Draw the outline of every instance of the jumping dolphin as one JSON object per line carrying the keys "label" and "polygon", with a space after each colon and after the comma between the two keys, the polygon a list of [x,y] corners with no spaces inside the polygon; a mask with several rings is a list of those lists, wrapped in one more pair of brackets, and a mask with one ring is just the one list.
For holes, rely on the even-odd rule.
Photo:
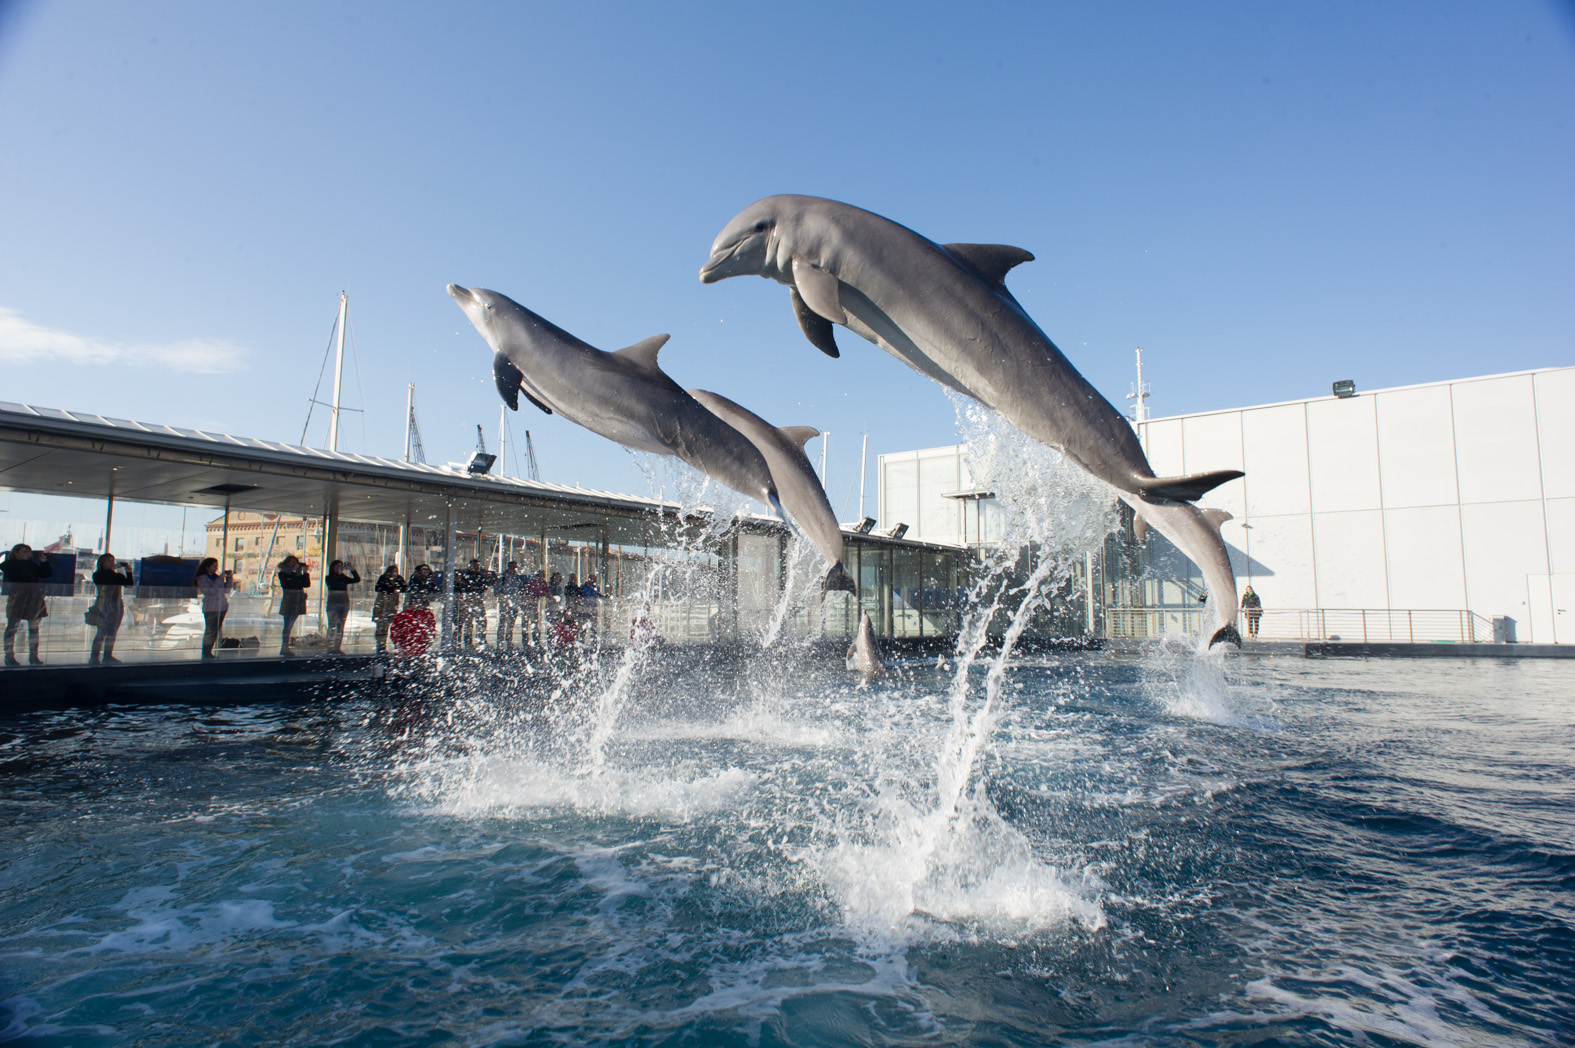
{"label": "jumping dolphin", "polygon": [[505,402],[516,411],[520,392],[545,412],[558,414],[629,448],[678,457],[731,489],[770,504],[779,515],[784,514],[766,460],[748,439],[697,402],[659,368],[657,356],[669,335],[657,335],[612,354],[598,350],[498,292],[448,285],[448,291],[495,352],[494,377]]}
{"label": "jumping dolphin", "polygon": [[1209,642],[1240,641],[1234,627],[1235,580],[1218,526],[1189,504],[1214,487],[1244,474],[1231,470],[1164,478],[1156,477],[1129,422],[1080,375],[1004,286],[1007,271],[1034,256],[1019,247],[984,244],[938,244],[882,216],[840,202],[807,196],[785,195],[761,199],[735,217],[717,237],[699,278],[706,283],[752,273],[790,285],[794,311],[808,340],[830,356],[838,356],[832,324],[842,324],[928,376],[996,410],[1021,431],[1057,449],[1103,481],[1201,568],[1220,625]]}
{"label": "jumping dolphin", "polygon": [[822,588],[827,591],[854,591],[855,585],[843,567],[844,549],[843,535],[822,485],[803,450],[808,439],[819,435],[819,431],[809,427],[778,428],[729,399],[708,391],[695,389],[687,391],[700,403],[749,439],[765,458],[785,510],[831,565]]}
{"label": "jumping dolphin", "polygon": [[851,672],[858,672],[866,683],[872,683],[885,675],[885,667],[874,634],[869,614],[865,611],[861,613],[859,624],[853,642],[848,649],[845,658],[845,667]]}

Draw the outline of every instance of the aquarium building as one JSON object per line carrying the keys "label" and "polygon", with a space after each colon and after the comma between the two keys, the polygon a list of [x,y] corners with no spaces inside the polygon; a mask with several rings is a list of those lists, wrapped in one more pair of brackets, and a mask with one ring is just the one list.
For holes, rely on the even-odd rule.
{"label": "aquarium building", "polygon": [[[1233,514],[1222,530],[1240,587],[1251,584],[1265,602],[1264,635],[1296,639],[1391,640],[1514,640],[1539,643],[1575,643],[1575,411],[1575,369],[1566,366],[1369,391],[1342,384],[1339,393],[1280,403],[1160,418],[1137,425],[1155,473],[1169,475],[1234,468],[1246,475],[1214,490],[1201,502]],[[906,523],[908,536],[927,542],[975,545],[1002,541],[994,493],[970,477],[965,448],[951,446],[879,457],[879,530]],[[1202,576],[1167,541],[1153,532],[1142,549],[1123,536],[1091,554],[1088,586],[1097,630],[1111,636],[1152,634],[1183,627],[1195,617]]]}

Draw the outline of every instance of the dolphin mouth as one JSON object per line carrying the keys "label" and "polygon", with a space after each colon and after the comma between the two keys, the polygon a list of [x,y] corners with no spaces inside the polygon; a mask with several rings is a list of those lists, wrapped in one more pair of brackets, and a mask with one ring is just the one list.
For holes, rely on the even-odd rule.
{"label": "dolphin mouth", "polygon": [[714,251],[708,261],[701,269],[699,274],[701,283],[713,283],[737,274],[733,272],[723,272],[723,267],[734,260],[739,250],[747,240],[739,240],[725,250]]}
{"label": "dolphin mouth", "polygon": [[451,283],[447,285],[447,292],[458,302],[462,304],[471,303],[476,301],[476,297],[473,291],[469,289],[456,284]]}

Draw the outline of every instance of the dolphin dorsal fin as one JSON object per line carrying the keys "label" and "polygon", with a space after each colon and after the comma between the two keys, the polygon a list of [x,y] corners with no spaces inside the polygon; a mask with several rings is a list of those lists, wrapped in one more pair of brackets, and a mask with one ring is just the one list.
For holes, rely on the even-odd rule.
{"label": "dolphin dorsal fin", "polygon": [[1024,249],[1009,245],[952,243],[944,245],[946,251],[971,266],[989,283],[1004,285],[1005,276],[1015,265],[1034,260],[1035,256]]}
{"label": "dolphin dorsal fin", "polygon": [[820,435],[820,431],[812,427],[804,426],[778,428],[778,432],[787,440],[802,450],[808,440]]}
{"label": "dolphin dorsal fin", "polygon": [[649,370],[659,370],[658,355],[660,350],[671,337],[667,334],[658,334],[618,351],[614,355],[628,362]]}
{"label": "dolphin dorsal fin", "polygon": [[1217,508],[1204,508],[1200,510],[1204,518],[1218,531],[1226,520],[1233,519],[1233,515],[1225,510]]}

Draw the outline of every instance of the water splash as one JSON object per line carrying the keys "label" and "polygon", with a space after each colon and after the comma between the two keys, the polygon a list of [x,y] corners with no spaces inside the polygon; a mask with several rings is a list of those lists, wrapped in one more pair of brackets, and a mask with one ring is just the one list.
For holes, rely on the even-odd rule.
{"label": "water splash", "polygon": [[[826,876],[851,923],[892,933],[913,934],[917,915],[946,924],[1010,925],[1023,932],[1072,921],[1094,929],[1105,920],[1096,899],[1099,880],[1086,872],[1067,872],[1034,853],[1026,838],[1002,818],[991,803],[979,762],[1003,710],[1003,685],[1014,649],[1029,625],[1071,581],[1078,550],[1099,545],[1118,522],[1108,488],[1053,450],[1031,440],[970,400],[955,398],[973,484],[995,491],[1007,542],[986,554],[959,631],[954,667],[945,698],[945,732],[934,754],[928,796],[895,777],[884,783],[872,806],[877,813],[870,825],[850,827],[824,860]],[[979,687],[975,669],[993,643]],[[998,633],[995,628],[1003,613],[1007,620]]]}

